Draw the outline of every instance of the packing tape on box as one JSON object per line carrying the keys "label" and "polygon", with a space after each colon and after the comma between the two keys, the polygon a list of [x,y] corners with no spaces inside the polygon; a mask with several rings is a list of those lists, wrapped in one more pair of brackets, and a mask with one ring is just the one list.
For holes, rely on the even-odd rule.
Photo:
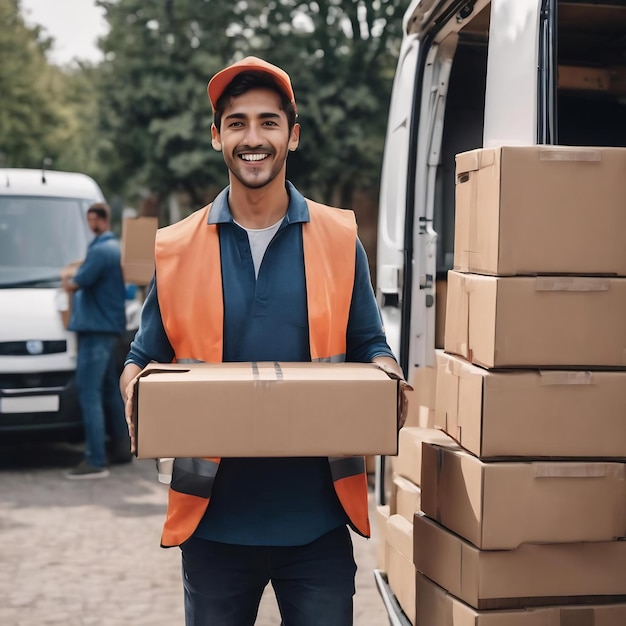
{"label": "packing tape on box", "polygon": [[[459,403],[460,371],[464,366],[455,361],[448,359],[445,365],[444,374],[452,377],[454,387],[450,389],[451,385],[448,386],[448,392],[446,396],[450,396],[453,389],[454,393],[454,419],[457,423],[460,408]],[[442,427],[444,431],[449,433],[453,437],[460,437],[460,428],[458,425],[455,433],[450,432],[451,426],[448,417],[450,413],[448,404],[444,409],[437,407],[437,399],[436,401],[436,413],[440,418],[443,413],[444,420],[444,424],[438,424],[438,419],[435,420],[435,427]],[[437,389],[439,389],[440,382],[438,378],[437,385]],[[439,392],[437,390],[436,399]]]}
{"label": "packing tape on box", "polygon": [[598,162],[602,160],[602,154],[600,150],[579,149],[575,150],[552,148],[547,148],[539,150],[539,161],[582,162]]}
{"label": "packing tape on box", "polygon": [[445,373],[452,376],[459,378],[465,375],[469,376],[473,375],[472,366],[468,363],[463,363],[457,360],[447,359],[445,367]]}
{"label": "packing tape on box", "polygon": [[620,463],[611,464],[607,463],[582,462],[578,463],[565,462],[555,462],[551,463],[532,463],[533,477],[538,478],[601,478],[611,475],[618,478],[624,475],[624,467],[620,468]]}
{"label": "packing tape on box", "polygon": [[457,156],[457,161],[461,160],[461,166],[464,172],[469,172],[474,171],[494,165],[496,161],[496,155],[500,148],[481,148]]}
{"label": "packing tape on box", "polygon": [[260,369],[257,362],[251,362],[251,365],[254,381],[281,380],[284,378],[282,369],[278,362],[273,362],[273,367],[264,367]]}
{"label": "packing tape on box", "polygon": [[480,227],[478,218],[479,210],[479,186],[478,181],[474,181],[471,191],[467,238],[466,242],[467,264],[469,270],[471,267],[471,256],[476,254],[479,249],[478,240]]}
{"label": "packing tape on box", "polygon": [[536,277],[535,291],[565,291],[580,292],[603,291],[608,291],[610,286],[610,281],[607,279],[591,277],[571,277],[564,276],[560,277]]}
{"label": "packing tape on box", "polygon": [[594,384],[594,377],[591,371],[549,371],[539,370],[540,384],[544,386],[559,385],[587,385]]}
{"label": "packing tape on box", "polygon": [[[465,242],[466,246],[466,256],[465,260],[467,270],[471,269],[472,265],[472,255],[477,255],[479,248],[478,239],[480,234],[479,213],[479,200],[480,185],[478,180],[474,180],[471,186],[471,193],[469,201],[469,214],[467,222],[467,238]],[[493,165],[495,160],[494,150],[488,151],[479,151],[476,153],[478,157],[477,170]],[[479,176],[478,172],[474,172],[474,177]],[[468,173],[468,183],[472,177]],[[488,153],[491,158],[487,158]]]}
{"label": "packing tape on box", "polygon": [[[465,218],[467,229],[462,242],[457,232],[455,239],[455,245],[458,249],[456,254],[457,258],[456,268],[462,271],[468,271],[471,266],[471,256],[477,254],[478,244],[478,225],[479,185],[476,180],[472,180],[480,166],[478,154],[471,153],[463,164],[463,170],[456,175],[456,186],[465,185],[470,185],[469,197],[466,202],[457,202],[456,207],[459,223],[462,218],[460,212],[462,208],[466,210],[468,214]],[[461,262],[457,263],[460,257]]]}
{"label": "packing tape on box", "polygon": [[442,447],[436,446],[437,455],[436,480],[435,486],[432,490],[432,495],[434,495],[436,499],[435,506],[435,521],[441,522],[440,498],[439,495],[439,485],[441,481],[445,456],[445,452]]}
{"label": "packing tape on box", "polygon": [[465,323],[464,334],[465,341],[461,343],[461,348],[462,350],[461,355],[468,359],[471,363],[473,359],[473,351],[470,345],[471,338],[470,335],[470,299],[473,288],[468,277],[463,276],[463,299]]}
{"label": "packing tape on box", "polygon": [[565,607],[560,609],[560,615],[559,626],[595,626],[595,609],[591,608],[586,609],[569,607]]}

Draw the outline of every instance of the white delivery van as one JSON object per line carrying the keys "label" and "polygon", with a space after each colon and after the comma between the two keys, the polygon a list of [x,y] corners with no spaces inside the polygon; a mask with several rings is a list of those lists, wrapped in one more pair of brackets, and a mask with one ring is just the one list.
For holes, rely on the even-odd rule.
{"label": "white delivery van", "polygon": [[[410,381],[417,368],[434,366],[438,337],[436,321],[437,287],[444,290],[447,272],[453,265],[455,186],[455,154],[483,147],[549,144],[583,146],[626,146],[626,0],[413,0],[403,17],[403,39],[392,90],[382,173],[377,248],[377,295],[391,347]],[[376,571],[377,582],[392,624],[409,624],[387,584],[384,572]],[[377,502],[385,504],[384,457],[377,465]],[[593,220],[593,206],[588,219]]]}
{"label": "white delivery van", "polygon": [[[0,169],[0,436],[5,440],[11,434],[33,438],[80,437],[82,425],[74,384],[76,363],[76,336],[64,328],[60,310],[67,307],[66,293],[61,289],[60,272],[66,264],[83,259],[92,236],[86,222],[86,211],[93,202],[104,200],[101,190],[92,178],[80,173],[19,169]],[[120,344],[120,358],[138,326],[140,302],[134,299],[127,301],[127,335]]]}

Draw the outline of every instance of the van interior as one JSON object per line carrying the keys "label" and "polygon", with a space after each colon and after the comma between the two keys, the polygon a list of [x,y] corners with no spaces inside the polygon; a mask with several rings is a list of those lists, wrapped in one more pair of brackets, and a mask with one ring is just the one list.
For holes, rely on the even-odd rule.
{"label": "van interior", "polygon": [[[626,147],[626,3],[622,0],[607,0],[596,2],[573,0],[554,0],[556,19],[557,78],[554,113],[555,143],[563,145]],[[454,157],[457,153],[482,147],[490,12],[488,5],[469,21],[459,33],[451,71],[445,110],[441,157],[435,196],[434,228],[438,235],[437,258],[437,281],[442,281],[453,264],[455,185]],[[439,328],[435,336],[443,337]]]}

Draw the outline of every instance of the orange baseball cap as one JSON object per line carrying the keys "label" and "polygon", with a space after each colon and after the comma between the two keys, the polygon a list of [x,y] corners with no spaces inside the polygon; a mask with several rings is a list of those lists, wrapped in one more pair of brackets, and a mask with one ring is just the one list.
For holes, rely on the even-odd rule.
{"label": "orange baseball cap", "polygon": [[227,87],[237,75],[243,72],[250,71],[256,71],[266,73],[273,77],[279,87],[290,100],[296,110],[295,98],[289,75],[284,70],[257,57],[249,56],[240,61],[236,62],[215,74],[208,83],[207,92],[214,112],[215,111],[217,102]]}

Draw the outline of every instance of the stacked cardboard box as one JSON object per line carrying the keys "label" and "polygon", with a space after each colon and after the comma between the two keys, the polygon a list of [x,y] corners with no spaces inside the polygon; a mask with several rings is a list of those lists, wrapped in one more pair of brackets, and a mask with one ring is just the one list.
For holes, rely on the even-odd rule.
{"label": "stacked cardboard box", "polygon": [[416,571],[413,562],[413,520],[415,513],[420,511],[421,457],[423,442],[437,442],[443,445],[454,445],[454,441],[440,430],[434,428],[434,418],[436,383],[436,368],[423,367],[415,371],[411,380],[413,391],[409,393],[409,406],[406,424],[398,435],[398,453],[391,460],[384,484],[389,485],[386,495],[389,504],[377,507],[377,556],[378,568],[387,573],[388,583],[404,612],[412,624],[416,624]]}
{"label": "stacked cardboard box", "polygon": [[379,541],[384,543],[384,548],[379,547],[379,567],[387,573],[388,582],[402,609],[412,624],[416,624],[416,591],[417,573],[413,560],[413,540],[414,534],[413,523],[415,514],[421,511],[422,457],[423,446],[438,444],[444,447],[457,447],[454,441],[439,429],[406,426],[399,432],[398,445],[398,454],[394,459],[389,504],[385,507],[378,506]]}
{"label": "stacked cardboard box", "polygon": [[435,442],[423,443],[420,474],[421,510],[413,519],[413,559],[416,570],[417,622],[433,626],[493,624],[506,625],[626,623],[626,534],[626,277],[626,209],[626,149],[532,146],[483,149],[458,155],[455,237],[455,270],[449,273],[444,348],[437,356],[435,424],[458,442],[456,447]]}
{"label": "stacked cardboard box", "polygon": [[388,582],[401,607],[411,622],[415,624],[416,602],[415,598],[416,582],[416,572],[413,562],[413,520],[415,513],[420,511],[420,483],[422,442],[429,441],[453,445],[452,439],[434,427],[435,415],[436,367],[424,367],[415,370],[411,379],[413,390],[408,393],[409,403],[407,420],[398,437],[398,455],[389,458],[391,462],[385,465],[386,470],[384,484],[389,486],[385,495],[390,504],[377,507],[377,523],[375,527],[377,546],[377,568],[387,573]]}
{"label": "stacked cardboard box", "polygon": [[156,234],[158,226],[158,217],[124,217],[122,221],[121,252],[121,261],[125,282],[141,286],[145,286],[149,284],[153,277],[155,269],[154,255]]}
{"label": "stacked cardboard box", "polygon": [[[412,390],[407,391],[408,401],[408,408],[405,426],[421,428],[434,429],[435,413],[436,373],[436,367],[423,367],[415,370],[411,378]],[[384,485],[392,484],[394,470],[393,465],[395,457],[390,457],[384,465]],[[375,475],[378,456],[367,456],[366,461],[366,470],[369,475]],[[386,499],[390,496],[391,490],[387,489]],[[441,293],[446,293],[443,287]],[[443,338],[441,345],[443,349]]]}
{"label": "stacked cardboard box", "polygon": [[[354,363],[232,362],[234,363],[148,364],[136,378],[133,389],[132,421],[136,435],[136,455],[138,459],[201,457],[363,456],[370,454],[396,454],[398,449],[397,420],[397,403],[398,383],[373,364]],[[223,420],[224,415],[236,416],[234,420]]]}

